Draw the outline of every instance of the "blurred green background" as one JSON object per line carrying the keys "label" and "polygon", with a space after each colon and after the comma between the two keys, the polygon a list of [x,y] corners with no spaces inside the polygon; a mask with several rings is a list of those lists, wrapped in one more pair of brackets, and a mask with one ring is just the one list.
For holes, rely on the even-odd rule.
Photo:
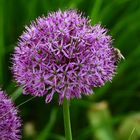
{"label": "blurred green background", "polygon": [[[140,0],[63,0],[0,0],[0,81],[1,85],[13,99],[17,105],[18,105],[25,101],[29,100],[32,96],[25,96],[21,95],[22,90],[15,85],[10,69],[12,63],[10,59],[19,36],[21,35],[25,25],[29,25],[32,20],[39,16],[44,15],[46,16],[48,12],[60,9],[64,10],[71,8],[75,8],[81,11],[92,19],[92,24],[100,23],[104,26],[109,29],[109,33],[114,37],[114,47],[119,48],[126,59],[120,63],[119,62],[118,73],[111,83],[106,83],[105,87],[94,89],[94,95],[87,97],[83,96],[82,100],[72,100],[70,108],[73,137],[74,140],[140,140]],[[62,106],[59,106],[57,102],[57,97],[56,96],[50,104],[45,104],[44,97],[35,98],[19,106],[20,114],[22,118],[23,127],[22,128],[22,140],[65,140],[64,135],[64,131],[62,110]]]}

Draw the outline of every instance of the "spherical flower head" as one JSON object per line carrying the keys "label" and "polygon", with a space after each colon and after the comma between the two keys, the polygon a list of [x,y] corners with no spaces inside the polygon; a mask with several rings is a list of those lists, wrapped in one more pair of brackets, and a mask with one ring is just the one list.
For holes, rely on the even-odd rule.
{"label": "spherical flower head", "polygon": [[118,58],[116,57],[116,53],[112,46],[112,42],[111,37],[107,34],[107,30],[101,27],[101,25],[99,24],[92,26],[89,19],[82,16],[82,14],[76,11],[72,10],[64,11],[65,12],[59,11],[50,14],[46,17],[39,18],[31,24],[21,36],[15,51],[13,58],[13,68],[14,76],[19,85],[23,87],[24,94],[30,94],[34,96],[41,96],[46,95],[46,103],[50,102],[52,99],[55,92],[59,95],[59,103],[62,103],[64,98],[70,99],[75,97],[80,99],[82,94],[88,95],[93,93],[92,89],[95,87],[100,87],[104,85],[107,81],[111,81],[114,74],[116,70]]}
{"label": "spherical flower head", "polygon": [[0,90],[0,140],[19,140],[21,137],[20,132],[21,122],[17,112],[17,110],[14,106],[11,100],[6,96],[4,92]]}

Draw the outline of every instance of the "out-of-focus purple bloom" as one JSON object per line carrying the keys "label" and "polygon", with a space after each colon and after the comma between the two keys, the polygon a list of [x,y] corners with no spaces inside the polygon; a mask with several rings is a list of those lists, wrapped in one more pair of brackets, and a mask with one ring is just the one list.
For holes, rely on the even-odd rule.
{"label": "out-of-focus purple bloom", "polygon": [[116,66],[118,59],[112,46],[112,42],[111,37],[107,34],[107,30],[103,28],[98,24],[92,27],[89,20],[76,11],[72,10],[64,11],[65,12],[60,11],[49,14],[47,17],[43,17],[39,18],[28,27],[26,27],[26,30],[21,36],[15,51],[13,58],[13,68],[14,76],[19,85],[23,87],[24,91],[24,95],[29,93],[35,96],[41,96],[46,95],[46,103],[51,101],[55,92],[59,95],[59,103],[62,103],[64,98],[70,99],[75,97],[80,98],[82,94],[88,95],[93,93],[92,88],[96,87],[100,87],[104,85],[106,81],[111,81],[114,74],[117,66]]}
{"label": "out-of-focus purple bloom", "polygon": [[17,109],[14,106],[11,100],[6,96],[4,92],[0,90],[0,140],[19,140],[21,138],[20,129],[21,125],[21,121],[17,113]]}

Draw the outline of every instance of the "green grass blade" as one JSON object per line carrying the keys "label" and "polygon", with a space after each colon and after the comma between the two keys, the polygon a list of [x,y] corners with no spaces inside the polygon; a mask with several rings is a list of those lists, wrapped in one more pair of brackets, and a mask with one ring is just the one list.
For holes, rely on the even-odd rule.
{"label": "green grass blade", "polygon": [[102,3],[103,0],[96,0],[92,9],[91,14],[91,18],[93,18],[92,23],[94,23],[94,24],[98,22],[99,18],[99,14]]}
{"label": "green grass blade", "polygon": [[4,26],[3,28],[4,24],[4,8],[3,10],[4,6],[4,1],[2,0],[0,0],[0,82],[3,82],[3,69],[4,55],[5,51],[4,40]]}
{"label": "green grass blade", "polygon": [[12,93],[11,97],[14,102],[21,94],[22,92],[22,89],[20,87],[18,88]]}
{"label": "green grass blade", "polygon": [[53,109],[51,113],[49,123],[48,121],[45,127],[39,135],[36,140],[44,140],[48,139],[49,136],[51,132],[51,130],[55,123],[57,114],[57,110],[55,109]]}

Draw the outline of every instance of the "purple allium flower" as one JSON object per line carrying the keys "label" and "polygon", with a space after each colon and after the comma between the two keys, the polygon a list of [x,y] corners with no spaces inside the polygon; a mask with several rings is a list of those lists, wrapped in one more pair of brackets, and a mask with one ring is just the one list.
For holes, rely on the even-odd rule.
{"label": "purple allium flower", "polygon": [[90,25],[90,21],[84,17],[76,11],[72,10],[62,12],[62,11],[51,13],[46,17],[39,18],[31,24],[21,36],[15,51],[13,59],[13,68],[14,76],[19,85],[23,87],[24,95],[29,93],[34,96],[41,96],[46,95],[46,103],[50,102],[52,99],[55,92],[59,95],[59,103],[62,103],[64,98],[70,99],[74,97],[80,98],[82,94],[88,95],[93,93],[92,88],[96,87],[100,87],[104,85],[106,81],[111,81],[113,76],[115,72],[118,59],[116,56],[115,50],[111,47],[112,43],[111,37],[107,34],[107,30],[103,28],[98,24],[94,26]]}
{"label": "purple allium flower", "polygon": [[14,106],[11,100],[6,96],[4,92],[0,90],[0,140],[19,140],[21,137],[20,133],[21,121],[17,113],[17,109]]}

